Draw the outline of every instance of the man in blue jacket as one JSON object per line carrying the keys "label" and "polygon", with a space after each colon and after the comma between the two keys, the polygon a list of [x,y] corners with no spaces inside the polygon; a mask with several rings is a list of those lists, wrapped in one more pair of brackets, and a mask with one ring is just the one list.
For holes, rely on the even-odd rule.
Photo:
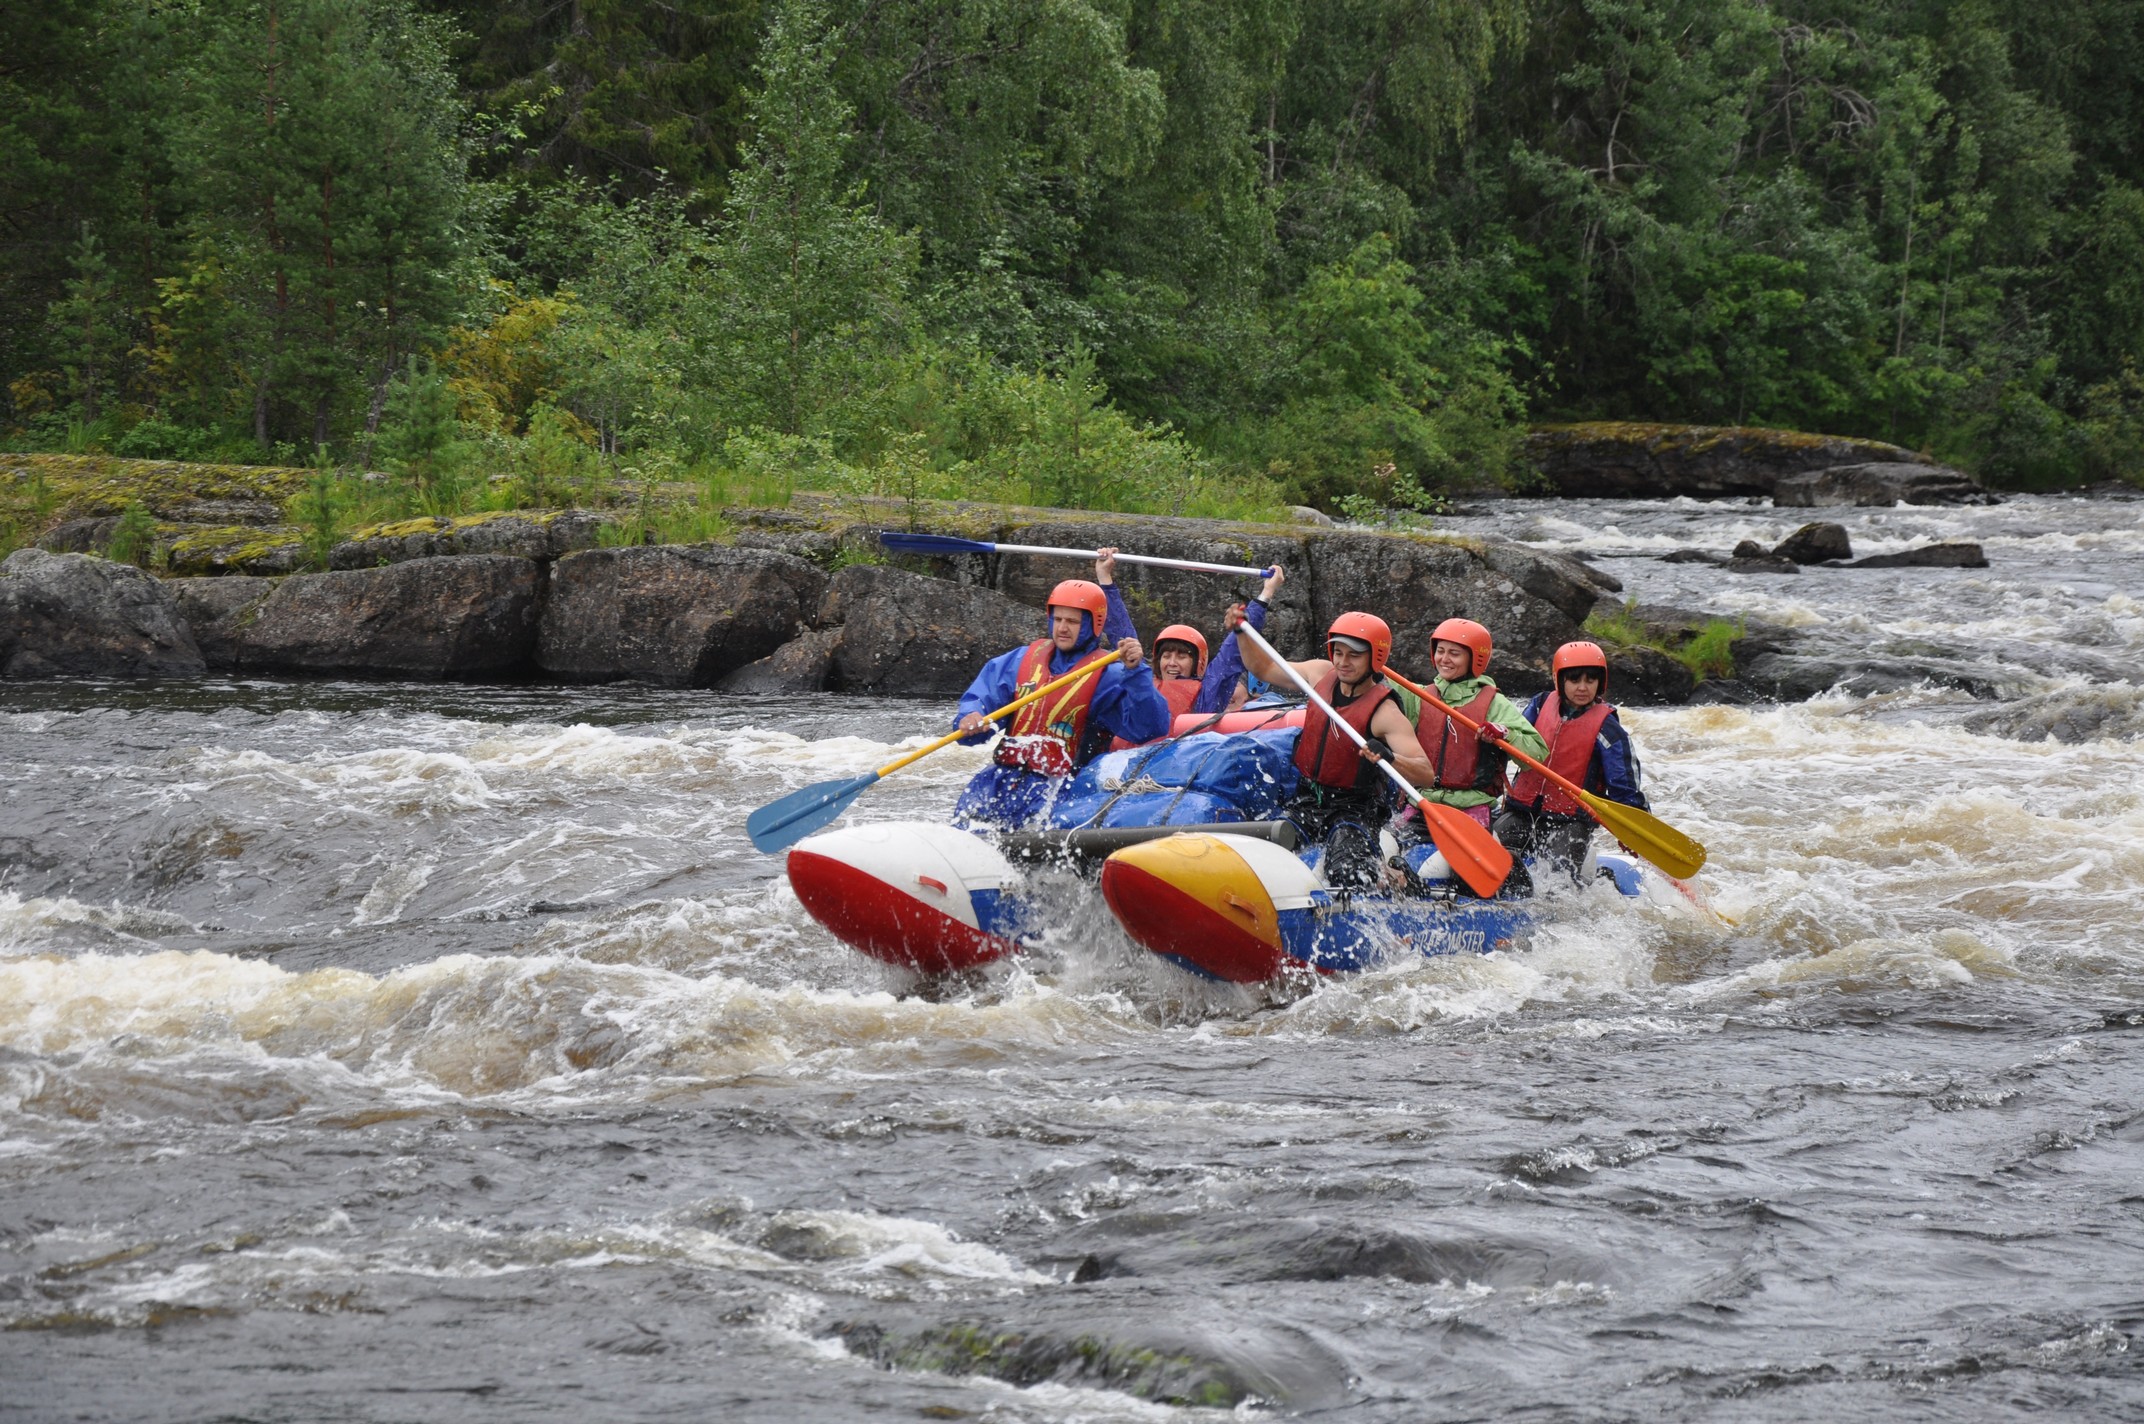
{"label": "man in blue jacket", "polygon": [[[1137,638],[1126,637],[1114,643],[1123,658],[1016,712],[994,752],[992,762],[973,778],[956,805],[956,819],[1011,827],[1031,824],[1040,818],[1068,777],[1118,737],[1140,743],[1166,734],[1172,717]],[[1109,606],[1102,588],[1087,580],[1066,580],[1050,593],[1045,636],[988,661],[961,699],[955,723],[965,745],[986,741],[996,728],[984,715],[1085,664],[1099,662],[1109,651],[1101,636]]]}

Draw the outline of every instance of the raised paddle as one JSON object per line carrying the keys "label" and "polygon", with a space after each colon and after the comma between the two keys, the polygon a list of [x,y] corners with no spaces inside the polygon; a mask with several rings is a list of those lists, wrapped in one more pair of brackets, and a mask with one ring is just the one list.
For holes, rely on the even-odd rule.
{"label": "raised paddle", "polygon": [[[756,849],[769,854],[781,851],[837,818],[861,793],[887,775],[969,735],[957,730],[867,775],[814,784],[754,810],[747,819],[747,832]],[[985,716],[993,722],[1067,685],[1095,675],[1123,656],[1121,649],[1082,665]]]}
{"label": "raised paddle", "polygon": [[[1463,881],[1483,899],[1496,895],[1514,864],[1510,852],[1476,821],[1454,808],[1427,800],[1388,759],[1380,758],[1375,762],[1422,813],[1439,849]],[[1246,620],[1234,631],[1247,637],[1286,673],[1304,695],[1360,748],[1367,746],[1366,739],[1343,719],[1271,645]]]}
{"label": "raised paddle", "polygon": [[[895,552],[935,556],[965,554],[1013,553],[1068,557],[1089,560],[1097,558],[1100,551],[987,542],[934,534],[882,531],[878,537],[882,546]],[[1273,571],[1265,569],[1120,553],[1115,558],[1121,563],[1264,578]]]}
{"label": "raised paddle", "polygon": [[[1499,750],[1540,774],[1578,801],[1596,820],[1628,848],[1679,881],[1693,877],[1706,861],[1706,851],[1701,845],[1648,812],[1593,794],[1550,769],[1544,764],[1507,743],[1501,744]],[[1461,724],[1478,733],[1481,727],[1438,698],[1434,692],[1387,668],[1385,675]]]}

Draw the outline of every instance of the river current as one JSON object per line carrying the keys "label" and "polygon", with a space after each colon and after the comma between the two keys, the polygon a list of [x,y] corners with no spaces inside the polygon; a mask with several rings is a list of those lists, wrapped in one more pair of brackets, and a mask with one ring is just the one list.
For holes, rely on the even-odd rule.
{"label": "river current", "polygon": [[[1846,511],[1859,555],[1945,538],[1980,539],[1991,568],[1740,575],[1655,555],[1781,537],[1806,515],[1758,504],[1509,501],[1447,521],[1594,558],[1638,599],[1738,615],[1797,635],[1782,656],[1836,683],[1813,701],[1627,711],[1657,813],[1707,844],[1714,923],[1590,899],[1558,908],[1520,952],[1402,964],[1283,1000],[1202,985],[1136,950],[1086,898],[1020,963],[931,995],[831,940],[742,836],[745,812],[795,787],[875,767],[943,726],[946,705],[648,690],[257,683],[6,685],[0,707],[0,1420],[814,1419],[1153,1420],[1215,1416],[1128,1393],[1156,1371],[1250,1388],[1239,1414],[1372,1420],[2144,1418],[2144,500],[2018,498],[1996,508]],[[858,819],[941,818],[981,755],[954,748],[893,777],[857,804]],[[1026,1386],[969,1370],[1002,1367],[1009,1336],[1036,1343]]]}

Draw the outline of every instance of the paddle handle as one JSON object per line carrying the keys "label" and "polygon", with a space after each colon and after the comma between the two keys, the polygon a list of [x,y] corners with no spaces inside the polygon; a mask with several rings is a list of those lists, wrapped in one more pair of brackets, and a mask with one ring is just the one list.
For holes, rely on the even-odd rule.
{"label": "paddle handle", "polygon": [[[1360,748],[1367,748],[1367,739],[1343,719],[1337,711],[1316,692],[1290,661],[1284,659],[1247,621],[1237,625],[1236,633],[1245,635],[1285,672],[1287,676],[1296,686],[1334,725],[1338,727]],[[1421,806],[1426,799],[1386,757],[1378,757],[1374,762],[1400,789],[1412,805]]]}
{"label": "paddle handle", "polygon": [[[1123,553],[1116,554],[1117,562],[1192,571],[1242,575],[1263,578],[1271,575],[1271,568],[1255,568]],[[994,546],[996,551],[1070,557],[1092,560],[1098,557],[1098,551],[999,543]]]}
{"label": "paddle handle", "polygon": [[[1523,751],[1504,742],[1495,744],[1499,751],[1535,771],[1584,804],[1591,794]],[[1385,671],[1387,677],[1478,735],[1481,730],[1481,726],[1447,704],[1430,689],[1415,683],[1388,667]]]}
{"label": "paddle handle", "polygon": [[[994,721],[1020,709],[1069,684],[1097,674],[1106,666],[1121,659],[1123,654],[1121,649],[1082,665],[1006,705],[986,714],[986,720]],[[878,769],[873,775],[881,778],[971,734],[957,729],[951,733]]]}

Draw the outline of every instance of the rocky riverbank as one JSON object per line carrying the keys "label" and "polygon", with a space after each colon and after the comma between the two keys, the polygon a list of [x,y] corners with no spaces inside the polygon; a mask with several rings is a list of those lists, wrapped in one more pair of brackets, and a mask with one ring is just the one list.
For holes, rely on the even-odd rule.
{"label": "rocky riverbank", "polygon": [[[1082,572],[1072,561],[1021,556],[889,557],[875,538],[881,528],[917,529],[999,542],[1086,548],[1112,543],[1168,557],[1290,570],[1267,631],[1284,650],[1307,656],[1334,614],[1356,606],[1382,612],[1400,632],[1399,665],[1420,672],[1425,631],[1446,616],[1473,617],[1497,631],[1499,683],[1520,696],[1544,688],[1552,649],[1587,628],[1610,645],[1620,701],[1689,701],[1702,674],[1738,688],[1739,665],[1778,641],[1778,631],[1733,627],[1686,609],[1638,613],[1611,600],[1619,580],[1575,558],[1500,538],[1332,527],[1312,510],[1288,525],[798,494],[785,509],[727,509],[720,543],[616,547],[617,515],[585,510],[511,511],[368,526],[313,550],[283,516],[307,472],[59,456],[3,456],[0,474],[44,492],[38,550],[19,553],[0,575],[0,676],[183,677],[205,673],[465,680],[637,681],[765,694],[824,691],[926,696],[956,695],[984,659],[1034,635],[1040,603],[1055,580]],[[1544,478],[1563,486],[1710,493],[1768,490],[1776,501],[1987,500],[1975,484],[1896,447],[1775,432],[1599,424],[1538,430],[1531,448]],[[1172,621],[1216,630],[1225,604],[1252,591],[1255,580],[1130,567],[1121,575],[1126,599],[1146,639]],[[1732,572],[1789,571],[1839,556],[1835,545],[1805,538],[1795,549],[1739,549],[1723,561]],[[112,546],[122,519],[147,514],[147,552],[167,578],[92,556]]]}

